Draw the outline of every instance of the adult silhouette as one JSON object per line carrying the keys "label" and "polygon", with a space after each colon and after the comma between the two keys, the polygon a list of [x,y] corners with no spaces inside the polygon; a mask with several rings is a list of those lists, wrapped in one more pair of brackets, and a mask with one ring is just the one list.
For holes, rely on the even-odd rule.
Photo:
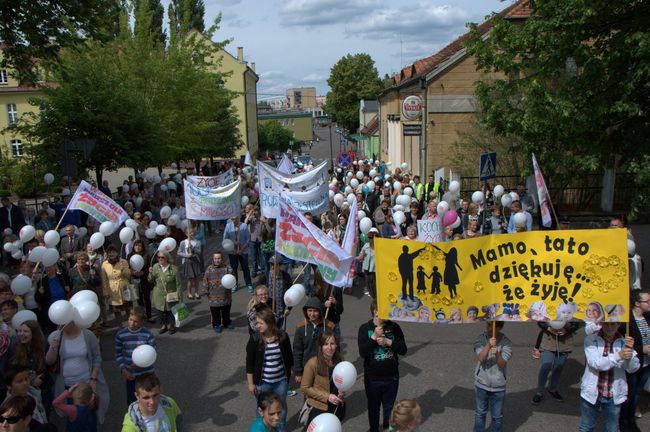
{"label": "adult silhouette", "polygon": [[409,298],[414,302],[413,281],[413,260],[426,248],[422,248],[415,252],[409,254],[409,249],[407,245],[404,245],[401,253],[398,259],[398,267],[402,280],[402,300],[406,299],[407,295],[406,289],[407,283],[409,287]]}

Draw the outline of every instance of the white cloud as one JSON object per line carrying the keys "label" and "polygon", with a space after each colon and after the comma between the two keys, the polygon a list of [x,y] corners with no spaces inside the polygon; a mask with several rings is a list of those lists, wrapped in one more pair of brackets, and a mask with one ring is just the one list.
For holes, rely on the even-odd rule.
{"label": "white cloud", "polygon": [[373,13],[375,9],[381,6],[381,0],[288,0],[280,10],[279,14],[282,19],[282,23],[286,25],[297,26],[320,26],[334,24],[338,24],[354,20],[361,16]]}
{"label": "white cloud", "polygon": [[281,79],[286,77],[285,73],[283,71],[275,70],[269,70],[271,71],[266,71],[259,73],[260,78],[268,81],[270,80],[274,80]]}
{"label": "white cloud", "polygon": [[312,73],[302,78],[302,81],[306,83],[315,83],[324,81],[328,78],[327,77],[316,73]]}

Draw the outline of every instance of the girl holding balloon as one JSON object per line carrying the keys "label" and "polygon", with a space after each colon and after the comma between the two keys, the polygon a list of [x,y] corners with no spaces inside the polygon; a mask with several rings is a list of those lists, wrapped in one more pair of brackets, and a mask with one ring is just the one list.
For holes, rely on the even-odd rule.
{"label": "girl holding balloon", "polygon": [[317,416],[325,412],[334,413],[342,421],[345,415],[345,407],[344,400],[345,392],[338,389],[332,377],[334,369],[343,359],[337,339],[333,332],[326,330],[320,336],[317,355],[309,360],[304,367],[300,389],[306,399],[307,405],[311,408],[307,422],[308,425]]}
{"label": "girl holding balloon", "polygon": [[144,308],[146,313],[146,317],[149,322],[153,322],[152,317],[151,292],[151,285],[148,280],[146,272],[143,268],[145,264],[149,262],[149,257],[147,253],[145,244],[143,240],[139,239],[133,243],[133,251],[129,254],[128,259],[132,269],[131,276],[131,283],[138,286],[138,304]]}

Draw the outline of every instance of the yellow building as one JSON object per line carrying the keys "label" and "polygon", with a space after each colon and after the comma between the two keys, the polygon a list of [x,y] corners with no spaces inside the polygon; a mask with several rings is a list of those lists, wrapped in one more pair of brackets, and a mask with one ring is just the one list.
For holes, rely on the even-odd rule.
{"label": "yellow building", "polygon": [[311,113],[307,112],[276,112],[268,114],[260,114],[258,117],[260,123],[262,123],[275,120],[282,126],[290,130],[293,135],[295,143],[302,142],[307,142],[313,140],[313,119]]}
{"label": "yellow building", "polygon": [[[23,156],[28,143],[25,138],[11,131],[5,129],[14,123],[23,115],[30,112],[34,113],[38,111],[38,107],[34,106],[29,103],[30,99],[43,96],[43,92],[39,89],[25,84],[12,76],[13,70],[0,66],[0,108],[2,112],[0,115],[0,149],[1,157],[6,158],[19,158]],[[0,45],[0,61],[3,57],[2,48]]]}
{"label": "yellow building", "polygon": [[243,47],[238,47],[236,57],[224,50],[220,51],[222,53],[219,65],[218,70],[225,73],[230,72],[230,76],[225,78],[225,87],[239,95],[232,102],[235,108],[240,121],[239,129],[244,146],[239,149],[236,153],[236,157],[244,156],[247,149],[254,158],[258,150],[257,113],[257,83],[259,78],[255,71],[255,62],[249,67],[244,60]]}
{"label": "yellow building", "polygon": [[[474,86],[476,82],[494,79],[495,77],[476,70],[474,58],[468,54],[463,46],[469,35],[465,34],[454,41],[432,56],[417,61],[411,65],[403,68],[399,74],[393,77],[393,85],[379,96],[380,140],[380,151],[382,159],[391,162],[393,167],[397,167],[403,162],[407,162],[414,173],[425,176],[441,168],[452,168],[452,148],[459,138],[459,134],[473,127],[479,107],[474,95]],[[513,21],[526,19],[531,13],[526,0],[520,0],[499,13],[505,18]],[[489,20],[478,26],[478,32],[488,38],[493,23]],[[416,107],[420,111],[417,117],[408,107]],[[420,103],[409,104],[414,98]],[[423,137],[425,145],[421,145]]]}

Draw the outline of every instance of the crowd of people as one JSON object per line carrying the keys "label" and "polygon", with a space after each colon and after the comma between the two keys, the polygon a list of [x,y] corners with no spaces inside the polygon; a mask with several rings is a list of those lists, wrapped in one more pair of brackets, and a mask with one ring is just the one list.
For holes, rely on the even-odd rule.
{"label": "crowd of people", "polygon": [[[241,288],[251,295],[246,312],[249,339],[245,347],[247,389],[255,399],[256,415],[249,431],[286,431],[287,396],[299,391],[305,399],[298,418],[305,427],[322,413],[332,413],[343,423],[346,413],[346,395],[334,383],[331,372],[345,357],[340,340],[344,316],[344,289],[328,285],[315,265],[295,262],[275,252],[275,220],[261,216],[255,174],[253,168],[224,164],[210,175],[230,171],[243,180],[242,196],[248,197],[240,215],[225,221],[191,221],[186,219],[182,180],[190,172],[162,178],[144,174],[129,178],[114,192],[105,181],[99,188],[121,205],[135,224],[133,239],[123,243],[116,230],[99,249],[88,240],[100,224],[79,210],[66,210],[71,191],[58,199],[41,201],[38,210],[4,196],[0,213],[0,228],[4,236],[3,264],[9,271],[31,277],[34,287],[23,296],[12,293],[10,276],[0,273],[0,311],[4,320],[0,330],[0,369],[7,385],[5,402],[0,407],[0,422],[17,425],[13,430],[55,430],[50,417],[55,409],[68,419],[66,431],[93,431],[103,421],[110,399],[99,352],[99,336],[115,332],[116,360],[125,383],[127,408],[122,431],[182,431],[183,415],[173,398],[163,395],[153,366],[140,368],[132,360],[133,351],[142,343],[156,348],[156,336],[145,324],[159,322],[158,334],[174,335],[182,321],[177,308],[182,303],[206,301],[210,311],[210,325],[216,334],[234,330],[231,312],[233,293]],[[347,169],[332,169],[328,210],[320,215],[305,213],[307,219],[341,245],[354,201],[373,226],[359,237],[353,289],[363,289],[369,301],[369,320],[358,328],[358,348],[363,367],[369,431],[417,431],[423,414],[416,400],[397,401],[400,380],[399,358],[407,354],[407,339],[398,323],[377,317],[374,238],[417,240],[417,220],[434,221],[433,241],[454,241],[487,235],[545,229],[538,219],[537,202],[521,182],[504,203],[487,183],[482,186],[482,200],[465,199],[451,182],[442,182],[429,175],[425,184],[401,166],[390,171],[385,164],[362,160]],[[630,322],[626,329],[604,321],[587,328],[584,345],[586,364],[581,387],[581,431],[592,431],[600,413],[607,431],[637,431],[638,400],[650,377],[650,292],[640,289],[641,259],[632,252]],[[512,342],[502,333],[503,322],[488,321],[475,343],[475,432],[484,431],[489,411],[492,431],[502,431],[507,365],[512,355]],[[558,330],[540,321],[540,334],[532,355],[540,360],[537,390],[531,403],[540,404],[546,395],[563,402],[560,387],[563,367],[581,327],[573,321]],[[49,306],[84,290],[95,291],[101,308],[100,318],[88,329],[73,321],[61,327],[50,320]],[[287,316],[300,313],[285,304],[284,293],[299,281],[307,294],[296,329],[287,329]],[[51,245],[46,233],[58,229],[59,261],[47,266],[29,259],[33,248]],[[17,235],[25,224],[35,227],[35,237],[22,244]],[[459,223],[444,223],[440,212],[449,209],[457,209]],[[628,238],[634,239],[624,216],[612,218],[611,227],[628,229]],[[175,252],[160,250],[159,245],[169,236],[179,243]],[[22,310],[32,311],[35,317],[15,325],[13,318]],[[447,277],[434,270],[430,276],[433,291]],[[212,233],[224,239],[217,249],[207,243]],[[130,258],[140,255],[145,267],[135,270]],[[570,221],[563,217],[552,229],[567,229]],[[235,288],[226,288],[222,282],[232,274]]]}

